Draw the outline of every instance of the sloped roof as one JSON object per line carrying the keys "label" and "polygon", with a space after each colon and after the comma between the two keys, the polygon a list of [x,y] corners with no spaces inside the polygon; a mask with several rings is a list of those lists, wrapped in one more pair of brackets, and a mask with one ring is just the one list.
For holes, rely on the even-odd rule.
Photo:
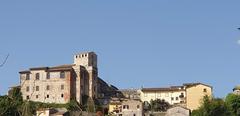
{"label": "sloped roof", "polygon": [[190,87],[198,85],[202,85],[207,86],[211,88],[213,87],[211,86],[206,84],[200,83],[184,83],[183,85],[187,87]]}
{"label": "sloped roof", "polygon": [[169,87],[167,88],[143,88],[140,90],[145,91],[181,91],[184,89],[173,87]]}
{"label": "sloped roof", "polygon": [[29,68],[29,70],[20,71],[19,73],[30,73],[30,71],[34,70],[38,70],[53,71],[59,71],[72,70],[72,66],[74,66],[74,64],[64,64],[66,65],[62,65],[51,67],[37,67]]}

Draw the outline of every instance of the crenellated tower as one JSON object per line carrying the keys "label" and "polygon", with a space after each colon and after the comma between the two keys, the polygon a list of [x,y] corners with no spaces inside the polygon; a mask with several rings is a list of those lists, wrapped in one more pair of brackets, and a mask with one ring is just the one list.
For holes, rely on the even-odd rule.
{"label": "crenellated tower", "polygon": [[82,102],[82,97],[83,95],[87,95],[92,98],[96,98],[97,96],[97,82],[98,76],[97,59],[97,55],[93,52],[85,52],[87,53],[82,53],[74,55],[74,64],[73,69],[75,70],[76,76],[76,97],[77,101]]}

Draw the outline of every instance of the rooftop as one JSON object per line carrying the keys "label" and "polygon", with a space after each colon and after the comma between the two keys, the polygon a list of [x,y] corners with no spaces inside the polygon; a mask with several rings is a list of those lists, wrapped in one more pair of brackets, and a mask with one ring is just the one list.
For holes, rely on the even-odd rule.
{"label": "rooftop", "polygon": [[49,72],[54,71],[59,71],[72,70],[72,66],[74,66],[74,64],[64,64],[66,65],[62,65],[51,67],[37,67],[29,68],[29,70],[20,71],[19,73],[21,74],[24,73],[30,73],[30,71],[36,70],[40,70],[51,71]]}

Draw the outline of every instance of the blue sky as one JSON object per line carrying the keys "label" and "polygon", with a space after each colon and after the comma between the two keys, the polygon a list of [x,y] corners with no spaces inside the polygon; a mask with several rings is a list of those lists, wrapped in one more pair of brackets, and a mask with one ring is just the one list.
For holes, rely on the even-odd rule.
{"label": "blue sky", "polygon": [[73,55],[80,52],[87,51],[95,51],[98,55],[99,76],[109,83],[121,88],[160,87],[174,85],[178,85],[189,82],[202,82],[213,86],[215,96],[220,97],[224,97],[227,93],[231,92],[234,86],[240,84],[240,46],[237,41],[240,39],[240,31],[236,29],[240,26],[240,22],[239,7],[240,1],[203,0],[199,1],[185,0],[115,0],[89,0],[85,1],[75,0],[12,0],[2,0],[0,3],[0,58],[2,61],[8,52],[10,56],[6,64],[0,68],[0,94],[5,94],[10,86],[19,84],[19,71],[38,66],[52,66],[73,63]]}

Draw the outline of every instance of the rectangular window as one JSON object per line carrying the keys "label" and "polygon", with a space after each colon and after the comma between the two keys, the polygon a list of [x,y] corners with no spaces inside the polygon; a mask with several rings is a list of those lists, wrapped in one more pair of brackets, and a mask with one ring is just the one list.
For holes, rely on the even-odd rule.
{"label": "rectangular window", "polygon": [[50,86],[48,84],[46,87],[46,90],[50,90]]}
{"label": "rectangular window", "polygon": [[176,97],[176,100],[178,100],[178,97]]}
{"label": "rectangular window", "polygon": [[60,78],[65,78],[65,72],[61,71],[63,72],[60,72]]}
{"label": "rectangular window", "polygon": [[26,80],[30,80],[30,74],[26,74]]}
{"label": "rectangular window", "polygon": [[137,109],[141,108],[140,107],[140,105],[137,105]]}
{"label": "rectangular window", "polygon": [[47,95],[47,98],[49,98],[49,95]]}
{"label": "rectangular window", "polygon": [[64,94],[61,94],[62,99],[64,96]]}
{"label": "rectangular window", "polygon": [[127,105],[123,105],[123,109],[129,109],[129,106]]}
{"label": "rectangular window", "polygon": [[61,90],[64,90],[64,85],[61,85]]}
{"label": "rectangular window", "polygon": [[39,86],[36,86],[36,91],[39,91]]}
{"label": "rectangular window", "polygon": [[38,80],[39,80],[40,76],[40,74],[38,73],[35,74],[35,79]]}
{"label": "rectangular window", "polygon": [[204,87],[203,92],[207,92],[207,89],[205,88]]}
{"label": "rectangular window", "polygon": [[50,79],[50,74],[51,73],[47,72],[46,79]]}
{"label": "rectangular window", "polygon": [[27,101],[29,98],[29,96],[26,96]]}
{"label": "rectangular window", "polygon": [[171,97],[171,100],[174,100],[174,97]]}
{"label": "rectangular window", "polygon": [[38,98],[38,95],[36,95],[36,98]]}
{"label": "rectangular window", "polygon": [[26,88],[27,93],[29,90],[30,90],[28,85]]}

